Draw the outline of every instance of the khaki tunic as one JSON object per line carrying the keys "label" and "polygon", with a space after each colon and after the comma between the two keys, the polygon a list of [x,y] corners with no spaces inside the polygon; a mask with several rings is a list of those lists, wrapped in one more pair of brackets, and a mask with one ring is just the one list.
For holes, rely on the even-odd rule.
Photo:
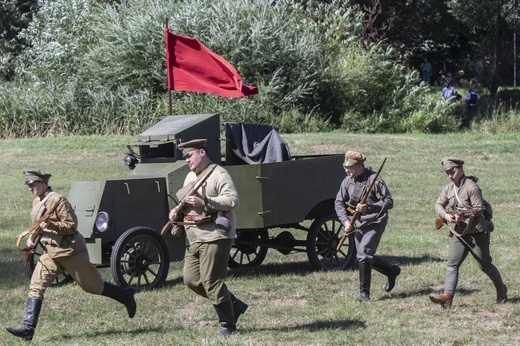
{"label": "khaki tunic", "polygon": [[[237,191],[230,175],[223,167],[217,166],[208,178],[203,186],[198,192],[199,197],[206,198],[206,208],[196,208],[190,205],[186,205],[183,211],[185,215],[197,215],[210,214],[215,222],[219,214],[224,222],[228,221],[228,225],[223,225],[220,223],[213,222],[197,226],[193,225],[185,226],[188,244],[210,242],[222,239],[234,239],[236,236],[236,220],[234,210],[239,205],[239,199]],[[189,185],[197,180],[197,176],[194,172],[190,172],[185,179],[184,186]],[[205,174],[204,170],[200,175]]]}
{"label": "khaki tunic", "polygon": [[[198,192],[199,196],[206,200],[206,208],[195,208],[187,204],[183,211],[185,215],[199,215],[208,214],[212,216],[213,222],[201,225],[191,225],[185,226],[187,246],[184,259],[183,278],[185,285],[197,294],[209,299],[213,305],[218,305],[230,300],[230,295],[225,282],[230,253],[236,233],[236,221],[233,209],[237,207],[239,202],[238,193],[228,172],[222,166],[217,166],[206,181],[203,187]],[[197,179],[195,172],[190,172],[185,179],[184,186],[189,185]],[[200,173],[201,177],[206,171]]]}
{"label": "khaki tunic", "polygon": [[[445,186],[442,191],[435,204],[434,209],[439,216],[444,219],[445,215],[449,212],[457,211],[463,209],[479,209],[483,211],[485,208],[481,190],[477,183],[463,175],[461,180],[461,184],[458,186],[452,183]],[[483,215],[479,215],[474,218],[473,226],[468,229],[467,234],[473,234],[492,230],[492,224]],[[463,222],[457,223],[455,226],[455,230],[461,233],[465,230],[468,224],[468,219]],[[445,209],[447,208],[451,209],[448,211]],[[456,194],[457,192],[458,198],[457,200]]]}
{"label": "khaki tunic", "polygon": [[49,285],[53,283],[57,276],[65,271],[76,281],[81,288],[87,292],[95,294],[101,294],[103,290],[103,282],[101,276],[94,265],[90,262],[84,237],[77,230],[77,218],[69,202],[61,195],[55,192],[49,187],[42,199],[36,198],[33,202],[33,208],[31,214],[31,218],[33,222],[40,218],[47,210],[51,210],[58,205],[55,211],[49,218],[47,228],[42,231],[42,237],[41,241],[45,249],[44,253],[40,256],[32,275],[29,293],[29,297],[36,299],[43,299],[45,291]]}

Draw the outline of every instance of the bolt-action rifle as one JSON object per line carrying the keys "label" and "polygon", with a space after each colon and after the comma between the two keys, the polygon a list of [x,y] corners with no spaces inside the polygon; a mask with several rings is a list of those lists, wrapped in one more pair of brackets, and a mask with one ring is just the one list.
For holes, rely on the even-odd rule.
{"label": "bolt-action rifle", "polygon": [[[456,215],[460,216],[464,218],[471,218],[479,215],[482,214],[483,210],[481,209],[462,209],[460,210],[449,213],[447,213],[454,216]],[[437,217],[435,220],[435,225],[436,229],[440,229],[446,222],[445,219],[441,218],[442,217]]]}
{"label": "bolt-action rifle", "polygon": [[[29,263],[31,255],[34,254],[34,250],[37,244],[40,242],[43,230],[40,225],[44,222],[47,222],[51,215],[55,212],[61,201],[59,201],[53,208],[44,214],[37,220],[28,228],[18,236],[16,243],[16,247],[22,251],[22,257],[25,263]],[[20,241],[28,235],[30,235],[29,238],[35,246],[33,247],[20,247]]]}
{"label": "bolt-action rifle", "polygon": [[[339,251],[347,237],[354,233],[355,233],[356,229],[355,228],[355,223],[357,219],[361,216],[361,212],[357,211],[355,211],[352,216],[350,220],[350,228],[344,234],[340,239],[340,240],[337,246],[336,250]],[[362,204],[366,204],[367,199],[374,185],[380,174],[387,159],[388,158],[385,158],[382,163],[374,178],[370,184],[366,192],[359,203]]]}
{"label": "bolt-action rifle", "polygon": [[187,197],[195,195],[200,187],[203,185],[213,171],[218,165],[214,164],[198,181],[196,181],[193,185],[186,193],[181,199],[180,197],[179,205],[177,206],[178,210],[176,219],[169,219],[161,231],[161,235],[164,235],[168,231],[170,227],[175,226],[175,224],[181,220],[182,215],[182,211],[186,205],[185,199]]}

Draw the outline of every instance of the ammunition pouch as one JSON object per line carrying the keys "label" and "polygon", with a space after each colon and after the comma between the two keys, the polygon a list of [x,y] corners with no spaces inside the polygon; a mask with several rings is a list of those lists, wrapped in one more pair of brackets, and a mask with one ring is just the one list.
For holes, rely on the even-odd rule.
{"label": "ammunition pouch", "polygon": [[171,234],[174,236],[179,238],[183,236],[185,232],[184,227],[185,226],[174,224],[171,230]]}
{"label": "ammunition pouch", "polygon": [[219,211],[219,212],[212,214],[217,231],[224,235],[228,234],[230,232],[231,228],[231,221],[229,217],[229,212],[223,211]]}

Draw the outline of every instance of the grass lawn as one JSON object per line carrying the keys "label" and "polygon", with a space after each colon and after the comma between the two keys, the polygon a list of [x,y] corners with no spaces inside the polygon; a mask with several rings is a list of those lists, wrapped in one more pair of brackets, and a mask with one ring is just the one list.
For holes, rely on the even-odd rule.
{"label": "grass lawn", "polygon": [[[382,172],[396,203],[377,253],[403,268],[392,293],[383,292],[385,278],[374,271],[371,303],[359,304],[354,300],[358,295],[358,274],[356,270],[324,272],[312,270],[304,253],[284,255],[271,249],[264,263],[253,270],[229,271],[228,287],[239,297],[251,305],[239,322],[240,334],[224,339],[214,336],[218,328],[215,312],[207,301],[195,295],[182,284],[182,262],[172,262],[166,285],[161,289],[137,293],[138,312],[133,320],[128,319],[124,307],[104,297],[86,294],[75,284],[51,288],[47,291],[33,345],[369,345],[520,345],[519,276],[516,271],[518,266],[520,188],[518,177],[520,170],[519,135],[448,134],[444,135],[360,135],[337,131],[333,133],[284,135],[293,154],[341,153],[349,149],[362,151],[368,157],[367,164],[377,171],[384,157],[388,159]],[[125,177],[129,174],[122,160],[132,136],[93,137],[80,137],[1,140],[0,189],[3,197],[0,212],[0,251],[1,327],[22,323],[29,283],[14,240],[28,225],[32,197],[23,184],[22,171],[26,168],[39,168],[52,172],[51,186],[66,196],[73,181]],[[509,289],[509,303],[496,306],[494,287],[486,275],[479,271],[474,260],[469,257],[461,268],[458,288],[452,309],[445,310],[431,303],[428,298],[429,293],[442,291],[448,242],[447,231],[435,230],[433,205],[443,186],[449,182],[440,163],[442,156],[460,156],[466,161],[465,172],[477,176],[484,195],[494,208],[495,231],[492,235],[491,254]],[[3,329],[0,333],[0,345],[23,344]],[[109,269],[100,269],[106,280],[111,281]]]}

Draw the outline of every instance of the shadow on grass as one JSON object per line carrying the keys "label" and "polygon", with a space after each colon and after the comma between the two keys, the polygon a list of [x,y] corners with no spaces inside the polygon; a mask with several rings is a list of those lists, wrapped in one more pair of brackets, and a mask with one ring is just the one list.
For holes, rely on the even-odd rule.
{"label": "shadow on grass", "polygon": [[[237,277],[241,277],[265,275],[277,275],[279,276],[288,274],[295,275],[307,275],[320,270],[313,269],[308,262],[304,261],[299,262],[277,263],[263,264],[257,267],[244,267],[231,270],[228,274]],[[413,265],[419,265],[423,263],[434,262],[445,262],[445,258],[433,257],[428,255],[424,255],[419,257],[397,256],[389,256],[383,255],[382,258],[391,263],[402,266]],[[352,267],[344,270],[345,271],[350,271],[357,270],[357,263],[356,261]]]}
{"label": "shadow on grass", "polygon": [[[164,332],[164,328],[156,327],[157,328],[152,328],[127,329],[115,329],[99,331],[93,331],[89,333],[69,334],[69,333],[57,335],[52,336],[46,339],[47,342],[52,341],[54,342],[67,340],[71,340],[82,338],[101,338],[109,336],[126,335],[124,336],[132,335],[139,336],[145,333],[147,334],[155,332],[160,333]],[[176,329],[180,330],[183,328],[177,327],[168,328],[169,331]]]}
{"label": "shadow on grass", "polygon": [[382,258],[392,264],[403,266],[412,265],[419,265],[425,263],[434,263],[445,262],[446,258],[435,257],[428,255],[423,255],[419,257],[399,256],[383,255]]}
{"label": "shadow on grass", "polygon": [[306,324],[287,327],[288,326],[282,326],[270,328],[243,328],[239,329],[243,332],[264,331],[272,331],[287,332],[295,330],[303,330],[311,332],[317,332],[323,330],[348,330],[363,329],[367,327],[365,321],[357,320],[333,320],[323,321],[319,320]]}

